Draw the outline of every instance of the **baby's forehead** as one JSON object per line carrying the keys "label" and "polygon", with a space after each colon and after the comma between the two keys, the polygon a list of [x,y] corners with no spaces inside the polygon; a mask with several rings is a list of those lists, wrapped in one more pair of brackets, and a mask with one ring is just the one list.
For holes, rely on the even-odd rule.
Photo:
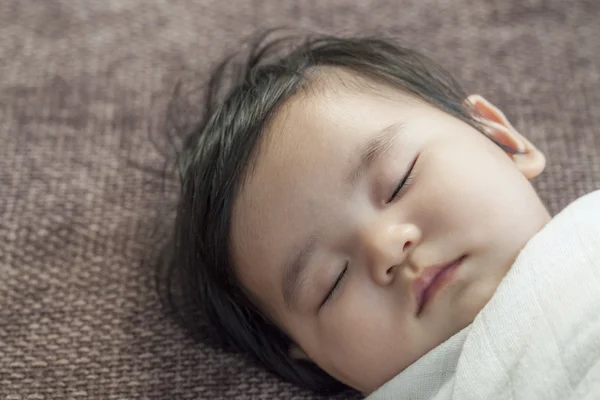
{"label": "baby's forehead", "polygon": [[396,89],[350,85],[339,82],[330,82],[323,88],[316,90],[306,90],[298,96],[294,96],[279,108],[265,129],[256,155],[255,164],[261,165],[275,161],[276,166],[279,162],[302,161],[302,157],[324,150],[331,156],[345,151],[367,140],[374,134],[391,125],[407,124],[424,115],[428,117],[443,113],[432,106],[403,93]]}
{"label": "baby's forehead", "polygon": [[412,120],[419,114],[443,113],[433,107],[396,89],[365,78],[354,72],[339,68],[331,68],[312,74],[310,82],[278,108],[264,129],[242,188],[253,181],[266,181],[259,184],[278,182],[277,178],[292,179],[308,168],[307,164],[313,165],[325,173],[335,172],[339,162],[349,162],[341,158],[382,130],[390,126],[404,124]]}

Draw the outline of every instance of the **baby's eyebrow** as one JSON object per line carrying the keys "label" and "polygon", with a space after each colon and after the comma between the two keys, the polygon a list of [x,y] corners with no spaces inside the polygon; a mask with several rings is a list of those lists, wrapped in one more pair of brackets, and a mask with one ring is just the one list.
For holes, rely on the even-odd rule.
{"label": "baby's eyebrow", "polygon": [[376,133],[353,152],[352,159],[359,158],[360,162],[353,167],[347,175],[346,184],[348,189],[348,193],[352,192],[358,180],[371,165],[378,159],[384,156],[391,149],[394,142],[399,136],[405,132],[403,123],[395,123],[387,127]]}

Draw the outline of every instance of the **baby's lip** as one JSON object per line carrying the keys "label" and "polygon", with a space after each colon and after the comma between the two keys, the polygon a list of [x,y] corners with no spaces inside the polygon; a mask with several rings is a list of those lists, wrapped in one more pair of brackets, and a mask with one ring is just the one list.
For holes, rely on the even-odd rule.
{"label": "baby's lip", "polygon": [[412,282],[412,290],[415,296],[417,305],[417,315],[419,315],[430,296],[429,290],[442,274],[442,273],[458,264],[463,260],[464,256],[450,262],[440,265],[425,268],[422,274]]}

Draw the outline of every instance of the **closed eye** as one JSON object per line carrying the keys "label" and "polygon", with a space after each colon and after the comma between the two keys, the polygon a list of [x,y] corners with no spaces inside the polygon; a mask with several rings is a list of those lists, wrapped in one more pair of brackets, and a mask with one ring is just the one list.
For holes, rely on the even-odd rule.
{"label": "closed eye", "polygon": [[347,271],[349,263],[347,262],[345,266],[341,272],[336,279],[334,283],[324,299],[321,304],[321,306],[325,305],[333,296],[337,291],[341,285],[340,285]]}
{"label": "closed eye", "polygon": [[391,203],[400,193],[404,188],[408,187],[412,180],[414,168],[419,157],[419,155],[417,155],[411,164],[411,165],[407,173],[402,178],[389,199],[386,203]]}

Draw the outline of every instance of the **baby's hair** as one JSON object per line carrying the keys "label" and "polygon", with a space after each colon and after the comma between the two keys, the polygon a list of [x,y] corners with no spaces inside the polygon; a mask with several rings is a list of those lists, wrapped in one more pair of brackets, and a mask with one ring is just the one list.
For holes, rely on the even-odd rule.
{"label": "baby's hair", "polygon": [[[257,307],[252,295],[241,285],[232,262],[230,232],[233,203],[252,162],[256,159],[265,128],[282,105],[300,91],[319,84],[318,72],[340,68],[375,84],[388,86],[431,105],[469,124],[483,133],[483,128],[466,100],[467,96],[450,74],[428,58],[413,50],[396,45],[391,41],[370,37],[334,37],[330,36],[306,37],[287,54],[275,56],[276,51],[299,37],[271,40],[271,32],[253,43],[247,59],[240,64],[233,56],[218,66],[208,88],[203,120],[188,133],[178,160],[180,183],[180,193],[173,230],[161,279],[165,297],[174,313],[193,335],[203,331],[206,319],[220,345],[247,353],[269,370],[288,381],[322,394],[336,394],[347,388],[311,362],[294,359],[288,354],[292,340]],[[226,81],[235,82],[223,99],[219,99]],[[226,75],[232,65],[238,74],[233,77]],[[507,151],[515,152],[499,143]]]}

